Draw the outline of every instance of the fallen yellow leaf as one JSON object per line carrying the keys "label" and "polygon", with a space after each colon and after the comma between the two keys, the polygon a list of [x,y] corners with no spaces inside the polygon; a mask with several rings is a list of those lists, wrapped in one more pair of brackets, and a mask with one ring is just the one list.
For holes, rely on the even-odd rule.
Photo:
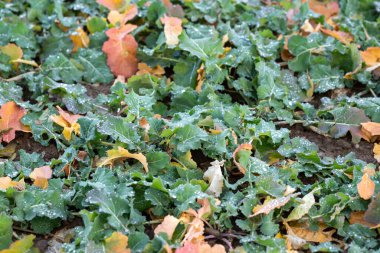
{"label": "fallen yellow leaf", "polygon": [[70,38],[72,41],[74,46],[72,51],[74,52],[74,53],[78,51],[79,48],[86,48],[89,46],[90,40],[86,32],[80,27],[76,29],[76,30],[71,36],[70,34]]}
{"label": "fallen yellow leaf", "polygon": [[129,158],[135,159],[139,161],[144,167],[145,171],[148,172],[148,165],[146,157],[141,153],[133,154],[131,153],[127,150],[121,147],[117,147],[117,149],[108,150],[107,153],[107,157],[104,158],[100,160],[97,166],[99,167],[107,165],[111,165],[112,166],[115,161],[118,160],[123,160]]}
{"label": "fallen yellow leaf", "polygon": [[357,185],[357,189],[360,197],[366,200],[370,199],[373,195],[375,190],[375,183],[373,182],[368,174],[369,173],[364,173],[361,180]]}
{"label": "fallen yellow leaf", "polygon": [[106,253],[129,253],[131,252],[130,249],[127,249],[128,245],[128,236],[127,236],[120,232],[113,232],[111,236],[105,239],[105,247]]}
{"label": "fallen yellow leaf", "polygon": [[52,176],[52,171],[50,167],[51,166],[41,166],[43,167],[36,168],[33,170],[29,176],[30,178],[34,180],[34,185],[43,189],[46,189],[48,186],[48,178],[49,180]]}
{"label": "fallen yellow leaf", "polygon": [[162,232],[167,234],[169,239],[171,239],[176,228],[180,221],[180,220],[173,216],[167,214],[161,224],[156,227],[154,231],[154,234],[157,235]]}

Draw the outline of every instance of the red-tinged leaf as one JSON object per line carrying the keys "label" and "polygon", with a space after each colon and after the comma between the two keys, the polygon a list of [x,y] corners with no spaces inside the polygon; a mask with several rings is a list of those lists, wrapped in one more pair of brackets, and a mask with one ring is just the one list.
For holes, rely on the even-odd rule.
{"label": "red-tinged leaf", "polygon": [[116,10],[121,11],[125,9],[128,5],[129,1],[127,0],[97,0],[97,4],[98,3],[104,6],[110,10]]}
{"label": "red-tinged leaf", "polygon": [[133,4],[129,6],[128,6],[125,11],[121,12],[114,10],[110,11],[107,18],[110,23],[115,26],[115,25],[120,24],[118,25],[123,25],[130,20],[131,20],[137,15],[138,11],[137,5]]}
{"label": "red-tinged leaf", "polygon": [[178,44],[179,42],[178,36],[182,33],[182,20],[178,18],[174,17],[163,16],[165,17],[161,18],[161,21],[164,25],[164,31],[167,45],[172,46],[174,46]]}
{"label": "red-tinged leaf", "polygon": [[107,56],[107,63],[114,75],[119,76],[119,75],[123,76],[127,78],[135,74],[137,70],[137,65],[138,61],[136,57],[138,44],[135,39],[132,35],[128,34],[129,33],[136,28],[136,26],[128,24],[120,28],[113,28],[109,29],[106,33],[109,38],[103,45],[102,50]]}
{"label": "red-tinged leaf", "polygon": [[243,143],[237,147],[233,153],[233,159],[234,163],[238,168],[241,173],[245,174],[246,170],[236,159],[236,157],[239,151],[242,150],[252,150],[252,145],[248,143]]}
{"label": "red-tinged leaf", "polygon": [[15,132],[17,131],[30,132],[30,128],[29,127],[22,124],[21,121],[22,117],[25,116],[26,112],[25,109],[22,108],[12,101],[11,101],[2,105],[0,111],[0,142],[3,141],[8,143],[14,139],[15,139]]}
{"label": "red-tinged leaf", "polygon": [[325,16],[326,20],[333,16],[337,15],[339,12],[339,3],[334,1],[331,1],[326,3],[316,0],[309,0],[309,5],[310,9],[319,14]]}
{"label": "red-tinged leaf", "polygon": [[34,180],[34,185],[43,189],[46,189],[48,186],[48,178],[49,180],[52,176],[52,171],[50,167],[48,166],[41,166],[43,167],[36,168],[33,170],[29,176],[30,178]]}

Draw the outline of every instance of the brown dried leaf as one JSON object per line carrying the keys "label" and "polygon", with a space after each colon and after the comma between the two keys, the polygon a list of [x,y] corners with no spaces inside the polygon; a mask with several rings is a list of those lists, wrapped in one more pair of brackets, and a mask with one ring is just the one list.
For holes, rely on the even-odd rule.
{"label": "brown dried leaf", "polygon": [[372,122],[364,122],[366,123],[361,123],[361,131],[364,139],[370,142],[373,142],[380,138],[380,123]]}

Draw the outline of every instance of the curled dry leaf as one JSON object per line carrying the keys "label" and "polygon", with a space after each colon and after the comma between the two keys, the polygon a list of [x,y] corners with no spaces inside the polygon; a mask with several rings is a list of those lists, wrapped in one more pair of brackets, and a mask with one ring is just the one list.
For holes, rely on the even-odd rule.
{"label": "curled dry leaf", "polygon": [[178,37],[182,32],[182,21],[180,18],[172,17],[165,16],[159,20],[164,24],[164,31],[167,45],[172,46],[178,45],[179,41]]}
{"label": "curled dry leaf", "polygon": [[77,135],[81,134],[80,133],[80,126],[77,122],[77,120],[82,116],[80,115],[74,115],[64,111],[58,105],[57,107],[59,114],[60,115],[53,115],[51,116],[51,120],[62,127],[63,127],[63,131],[62,133],[64,137],[67,141],[71,140],[72,131],[73,132]]}
{"label": "curled dry leaf", "polygon": [[8,177],[0,177],[0,189],[5,190],[9,188],[15,188],[19,190],[24,190],[25,188],[25,184],[24,179],[21,179],[21,180],[17,182],[18,181],[12,181],[12,179],[11,178],[7,176]]}
{"label": "curled dry leaf", "polygon": [[380,144],[375,143],[374,146],[373,150],[374,156],[374,157],[377,161],[378,162],[380,163]]}
{"label": "curled dry leaf", "polygon": [[129,2],[129,0],[97,0],[97,4],[98,3],[104,6],[110,10],[113,10],[122,11],[128,6]]}
{"label": "curled dry leaf", "polygon": [[364,139],[370,142],[373,142],[379,139],[380,139],[380,123],[372,122],[364,122],[366,123],[361,123],[361,132],[363,136]]}
{"label": "curled dry leaf", "polygon": [[368,173],[364,173],[361,180],[357,185],[357,189],[360,197],[366,200],[370,199],[373,195],[375,190],[375,184],[371,179]]}
{"label": "curled dry leaf", "polygon": [[218,160],[211,162],[211,166],[207,169],[203,176],[203,178],[209,182],[209,186],[207,190],[205,191],[209,194],[211,194],[217,197],[219,197],[222,192],[223,184],[223,176],[222,172],[221,167],[224,163],[224,161],[216,161]]}
{"label": "curled dry leaf", "polygon": [[145,63],[138,63],[138,70],[136,74],[136,75],[140,75],[149,74],[159,77],[160,77],[165,74],[165,70],[159,65],[158,65],[153,68],[152,68]]}
{"label": "curled dry leaf", "polygon": [[120,232],[113,232],[111,236],[105,239],[105,252],[108,253],[129,253],[132,251],[129,249],[127,249],[128,245],[128,236],[127,236]]}
{"label": "curled dry leaf", "polygon": [[107,153],[107,157],[103,158],[98,162],[97,166],[99,167],[103,166],[110,165],[112,166],[115,161],[120,160],[124,160],[128,158],[136,159],[137,160],[143,165],[146,172],[148,172],[148,165],[146,157],[141,153],[133,154],[131,153],[127,150],[121,147],[117,147],[117,149],[108,150]]}
{"label": "curled dry leaf", "polygon": [[162,232],[167,234],[169,239],[171,239],[176,228],[180,221],[180,220],[173,216],[167,214],[161,224],[156,227],[154,231],[155,235],[157,235]]}
{"label": "curled dry leaf", "polygon": [[234,163],[238,168],[241,173],[245,174],[246,170],[236,159],[236,157],[239,151],[242,150],[252,150],[253,147],[252,146],[250,143],[243,143],[236,148],[233,153],[233,159]]}
{"label": "curled dry leaf", "polygon": [[72,52],[77,52],[79,48],[86,48],[89,46],[90,40],[86,32],[80,27],[76,29],[76,30],[71,36],[70,34],[70,38],[74,46]]}
{"label": "curled dry leaf", "polygon": [[46,189],[48,186],[48,178],[49,180],[52,176],[52,171],[50,167],[51,166],[41,166],[43,167],[36,168],[33,170],[29,176],[30,178],[34,180],[34,185],[43,189]]}
{"label": "curled dry leaf", "polygon": [[253,208],[253,210],[254,214],[249,217],[251,217],[256,216],[260,214],[268,214],[273,210],[277,208],[279,208],[283,206],[290,201],[291,197],[295,196],[295,194],[292,194],[290,195],[274,199],[266,199],[262,205],[258,205]]}
{"label": "curled dry leaf", "polygon": [[114,75],[119,76],[119,75],[128,78],[137,72],[137,64],[138,62],[136,57],[138,44],[133,36],[129,34],[133,30],[138,26],[128,24],[119,28],[113,28],[109,29],[106,33],[109,39],[104,43],[102,48],[103,52],[107,55],[107,63],[111,70]]}
{"label": "curled dry leaf", "polygon": [[3,141],[8,143],[14,139],[15,139],[15,135],[16,131],[30,132],[30,128],[22,124],[21,121],[22,117],[26,115],[26,111],[15,103],[13,100],[2,105],[0,111],[0,142]]}
{"label": "curled dry leaf", "polygon": [[121,25],[123,25],[130,20],[131,20],[137,15],[138,11],[138,9],[136,5],[135,4],[131,4],[122,12],[120,13],[119,11],[115,10],[111,10],[109,13],[107,18],[110,23],[115,26],[118,24]]}

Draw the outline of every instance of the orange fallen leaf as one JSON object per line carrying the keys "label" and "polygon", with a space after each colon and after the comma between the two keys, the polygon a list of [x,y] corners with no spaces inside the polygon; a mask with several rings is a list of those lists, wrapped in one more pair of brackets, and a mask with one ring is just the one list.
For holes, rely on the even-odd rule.
{"label": "orange fallen leaf", "polygon": [[120,232],[113,232],[111,236],[105,239],[105,249],[106,253],[129,253],[132,251],[129,249],[127,249],[128,245],[128,236],[127,236]]}
{"label": "orange fallen leaf", "polygon": [[77,52],[79,48],[86,48],[89,46],[90,40],[86,32],[80,27],[75,30],[75,31],[71,36],[70,34],[70,38],[74,46],[72,52]]}
{"label": "orange fallen leaf", "polygon": [[62,133],[64,137],[67,141],[70,141],[72,132],[73,132],[77,135],[81,134],[80,133],[80,126],[77,122],[77,120],[82,116],[78,115],[74,115],[64,111],[58,106],[57,106],[59,114],[60,115],[53,115],[50,117],[52,121],[64,128]]}
{"label": "orange fallen leaf", "polygon": [[129,1],[127,0],[97,0],[97,4],[98,3],[104,6],[110,10],[114,10],[121,11],[125,9],[128,5]]}
{"label": "orange fallen leaf", "polygon": [[258,205],[253,208],[253,210],[254,214],[250,217],[256,216],[260,214],[268,214],[273,210],[277,208],[279,208],[283,206],[290,201],[291,197],[295,196],[295,194],[290,194],[290,195],[274,199],[267,199],[262,205]]}
{"label": "orange fallen leaf", "polygon": [[354,38],[353,37],[351,34],[340,31],[335,31],[327,29],[321,28],[320,30],[325,34],[334,38],[338,40],[343,43],[343,44],[348,45],[352,42]]}
{"label": "orange fallen leaf", "polygon": [[301,27],[301,30],[305,33],[307,34],[312,33],[319,32],[321,29],[321,25],[320,23],[316,24],[313,22],[314,23],[310,23],[309,19],[306,19],[304,23]]}
{"label": "orange fallen leaf", "polygon": [[380,123],[372,122],[364,122],[366,123],[361,123],[361,132],[363,136],[363,138],[369,142],[373,142],[379,139],[380,139]]}
{"label": "orange fallen leaf", "polygon": [[241,173],[245,174],[246,170],[238,161],[237,163],[236,156],[240,150],[252,150],[252,148],[253,148],[251,144],[247,143],[242,143],[244,144],[239,145],[235,150],[233,153],[233,159],[234,163],[238,168]]}
{"label": "orange fallen leaf", "polygon": [[136,56],[138,44],[133,36],[129,34],[133,30],[138,26],[128,24],[119,28],[113,28],[109,29],[106,33],[109,39],[104,43],[102,48],[103,52],[107,55],[107,63],[114,75],[119,76],[119,75],[128,78],[137,72],[137,65],[138,61]]}
{"label": "orange fallen leaf", "polygon": [[22,117],[26,115],[26,110],[17,105],[13,100],[2,105],[0,111],[0,142],[3,141],[8,143],[14,139],[15,139],[15,132],[17,131],[30,132],[30,128],[22,124],[21,121]]}
{"label": "orange fallen leaf", "polygon": [[176,228],[180,221],[180,220],[173,216],[167,214],[161,224],[156,227],[154,231],[154,234],[157,235],[162,232],[167,234],[169,239],[171,239]]}
{"label": "orange fallen leaf", "polygon": [[21,180],[17,182],[18,181],[12,181],[12,179],[11,178],[7,176],[8,177],[0,177],[0,189],[5,190],[12,187],[20,190],[24,190],[25,188],[25,184],[24,179],[21,179]]}
{"label": "orange fallen leaf", "polygon": [[34,185],[43,189],[46,189],[48,186],[48,178],[49,180],[52,176],[52,171],[50,167],[51,166],[41,166],[43,167],[36,168],[30,173],[29,177],[34,180]]}
{"label": "orange fallen leaf", "polygon": [[380,144],[376,144],[375,142],[373,150],[374,154],[374,158],[380,163]]}
{"label": "orange fallen leaf", "polygon": [[337,15],[339,12],[339,6],[338,2],[332,1],[326,3],[316,0],[309,0],[309,5],[310,9],[319,14],[325,16],[326,20],[333,16]]}
{"label": "orange fallen leaf", "polygon": [[377,225],[367,222],[364,218],[365,212],[363,211],[359,211],[357,212],[351,212],[350,214],[349,223],[352,224],[360,224],[367,227],[371,228],[372,227]]}
{"label": "orange fallen leaf", "polygon": [[107,18],[110,23],[115,26],[119,23],[119,25],[123,25],[130,20],[131,20],[137,15],[138,11],[138,9],[136,5],[135,4],[131,4],[122,12],[120,13],[119,11],[115,10],[111,10],[109,13]]}
{"label": "orange fallen leaf", "polygon": [[375,190],[375,183],[373,182],[368,174],[369,173],[364,173],[361,180],[357,185],[357,189],[360,197],[366,200],[370,199],[373,195]]}
{"label": "orange fallen leaf", "polygon": [[108,150],[107,153],[107,157],[101,159],[98,164],[97,166],[99,167],[103,166],[110,165],[112,166],[115,161],[120,160],[124,160],[128,158],[130,158],[138,160],[144,167],[145,171],[148,172],[148,165],[146,157],[141,153],[133,154],[131,153],[127,150],[119,146],[117,149]]}
{"label": "orange fallen leaf", "polygon": [[287,232],[290,235],[296,236],[306,241],[320,243],[328,242],[333,240],[332,236],[335,232],[336,230],[335,229],[327,231],[324,231],[328,228],[327,227],[324,223],[319,223],[318,230],[315,231],[310,229],[308,224],[306,223],[302,223],[296,222],[291,225],[287,224],[289,223],[284,222]]}
{"label": "orange fallen leaf", "polygon": [[366,65],[370,67],[373,66],[378,65],[376,64],[380,63],[380,47],[368,47],[365,51],[361,51],[361,56]]}
{"label": "orange fallen leaf", "polygon": [[164,24],[164,31],[167,45],[172,46],[178,45],[179,41],[178,37],[182,32],[182,21],[180,18],[172,17],[165,16],[159,20]]}
{"label": "orange fallen leaf", "polygon": [[136,74],[136,75],[140,75],[149,74],[159,77],[160,77],[165,74],[165,70],[159,65],[158,65],[153,68],[152,68],[145,63],[138,63],[138,70]]}

